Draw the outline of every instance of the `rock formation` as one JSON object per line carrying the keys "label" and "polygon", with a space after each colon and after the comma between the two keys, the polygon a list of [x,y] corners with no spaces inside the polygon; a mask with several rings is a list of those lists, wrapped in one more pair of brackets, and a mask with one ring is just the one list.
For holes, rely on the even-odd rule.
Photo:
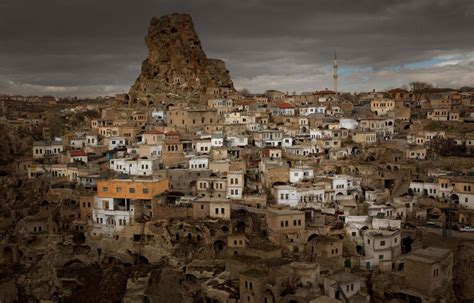
{"label": "rock formation", "polygon": [[143,62],[141,73],[130,90],[129,96],[132,103],[144,100],[166,99],[170,97],[180,97],[190,101],[203,99],[206,95],[221,96],[234,91],[233,83],[225,67],[225,63],[221,60],[208,58],[203,50],[198,36],[195,31],[191,16],[184,14],[175,13],[158,18],[154,17],[151,21],[146,38],[146,42],[149,52],[148,58]]}

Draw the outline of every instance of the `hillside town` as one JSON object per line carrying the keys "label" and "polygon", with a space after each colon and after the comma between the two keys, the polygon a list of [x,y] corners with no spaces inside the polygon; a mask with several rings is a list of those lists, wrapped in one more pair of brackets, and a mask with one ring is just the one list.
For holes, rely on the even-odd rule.
{"label": "hillside town", "polygon": [[296,94],[272,89],[257,94],[235,88],[223,61],[206,57],[189,15],[174,14],[152,19],[146,41],[150,53],[129,92],[110,97],[75,99],[0,95],[1,155],[0,182],[0,302],[207,302],[211,303],[284,302],[288,303],[373,302],[466,302],[474,298],[474,88],[438,88],[424,82],[408,83],[406,87],[364,92],[345,92],[338,82],[337,57],[331,58],[333,87]]}

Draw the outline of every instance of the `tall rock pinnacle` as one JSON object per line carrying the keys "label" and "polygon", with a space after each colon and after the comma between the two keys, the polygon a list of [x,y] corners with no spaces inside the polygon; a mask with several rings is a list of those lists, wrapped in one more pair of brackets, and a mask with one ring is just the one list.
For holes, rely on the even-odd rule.
{"label": "tall rock pinnacle", "polygon": [[143,62],[141,72],[131,89],[129,93],[131,100],[149,100],[166,99],[170,96],[199,101],[209,97],[223,96],[234,91],[233,83],[223,61],[216,59],[208,59],[202,48],[200,40],[194,29],[192,18],[187,14],[174,13],[157,18],[155,17],[151,20],[146,38],[146,42],[149,52],[148,58]]}

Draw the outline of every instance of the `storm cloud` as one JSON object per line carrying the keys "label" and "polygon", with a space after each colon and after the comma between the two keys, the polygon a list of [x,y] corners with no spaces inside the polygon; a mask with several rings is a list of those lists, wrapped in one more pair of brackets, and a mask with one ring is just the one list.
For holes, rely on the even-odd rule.
{"label": "storm cloud", "polygon": [[150,18],[173,12],[182,12],[191,14],[207,56],[224,59],[237,88],[245,87],[256,93],[270,88],[296,92],[320,90],[332,86],[331,69],[333,53],[337,51],[340,70],[340,90],[356,91],[397,87],[415,80],[427,81],[439,86],[474,86],[474,2],[470,0],[370,0],[355,1],[333,0],[320,1],[254,0],[245,1],[225,0],[177,0],[169,1],[147,0],[134,1],[124,0],[44,0],[40,1],[20,0],[2,0],[0,6],[0,93],[17,94],[52,94],[58,96],[76,95],[83,96],[107,95],[127,91],[139,73],[140,67],[147,54],[144,39]]}

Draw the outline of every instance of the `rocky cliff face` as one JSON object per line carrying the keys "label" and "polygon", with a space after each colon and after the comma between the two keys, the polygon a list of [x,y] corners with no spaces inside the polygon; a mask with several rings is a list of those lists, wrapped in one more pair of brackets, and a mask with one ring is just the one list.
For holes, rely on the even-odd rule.
{"label": "rocky cliff face", "polygon": [[143,62],[141,73],[130,90],[129,94],[132,101],[143,100],[154,100],[168,96],[177,96],[189,99],[201,99],[207,95],[221,95],[234,91],[233,83],[223,61],[215,59],[208,59],[203,50],[199,38],[195,31],[191,16],[184,14],[175,13],[158,18],[154,17],[151,21],[146,38],[146,42],[149,52],[148,58]]}

